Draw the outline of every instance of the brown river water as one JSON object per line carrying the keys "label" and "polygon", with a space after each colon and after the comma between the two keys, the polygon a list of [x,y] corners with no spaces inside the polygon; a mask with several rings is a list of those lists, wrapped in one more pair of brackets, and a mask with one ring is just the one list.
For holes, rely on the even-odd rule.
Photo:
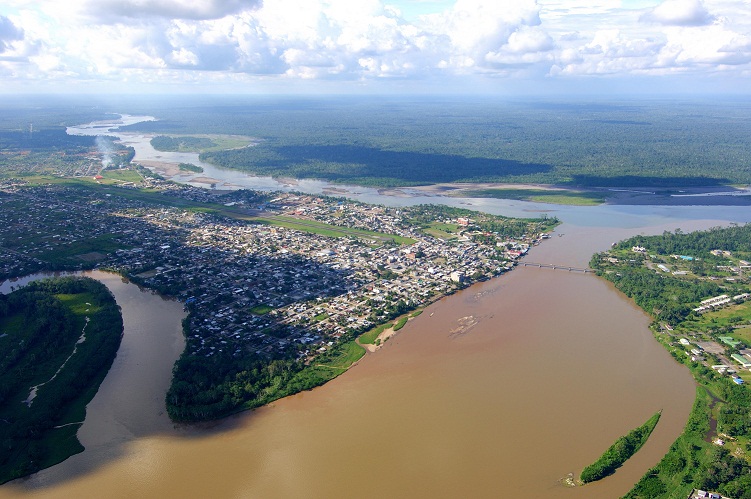
{"label": "brown river water", "polygon": [[[608,498],[621,496],[663,455],[684,426],[696,392],[692,378],[651,336],[648,317],[605,282],[592,274],[520,266],[509,274],[475,286],[433,304],[376,352],[368,355],[345,374],[322,387],[204,427],[174,427],[165,415],[163,401],[173,363],[183,346],[180,324],[183,314],[180,304],[141,290],[113,275],[95,273],[111,288],[123,310],[126,332],[113,367],[90,405],[79,435],[87,450],[54,467],[0,487],[0,497],[98,498],[141,497],[314,498],[332,497],[393,498],[438,497]],[[560,480],[595,460],[614,440],[662,409],[662,419],[645,447],[612,476],[584,487],[566,488]],[[530,251],[530,261],[586,266],[591,254],[636,230],[560,226],[555,237]]]}

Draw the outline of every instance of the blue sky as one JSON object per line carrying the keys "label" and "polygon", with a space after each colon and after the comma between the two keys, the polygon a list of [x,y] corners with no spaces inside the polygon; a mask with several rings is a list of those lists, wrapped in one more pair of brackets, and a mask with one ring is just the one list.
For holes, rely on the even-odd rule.
{"label": "blue sky", "polygon": [[749,93],[751,70],[751,0],[226,0],[5,0],[0,7],[0,93],[37,92],[122,92],[189,93],[193,92],[282,93],[375,93],[584,94],[635,93],[640,94]]}

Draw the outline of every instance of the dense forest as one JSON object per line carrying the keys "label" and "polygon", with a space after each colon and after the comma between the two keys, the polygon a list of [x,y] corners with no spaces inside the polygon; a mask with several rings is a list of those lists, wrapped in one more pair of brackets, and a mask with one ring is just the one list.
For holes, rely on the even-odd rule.
{"label": "dense forest", "polygon": [[[618,272],[605,274],[605,277],[612,281],[618,289],[631,298],[642,308],[652,314],[656,319],[665,321],[671,324],[678,323],[688,318],[692,312],[691,306],[708,297],[721,294],[724,290],[716,280],[700,279],[680,279],[656,272],[644,265],[645,255],[633,254],[631,259],[618,267]],[[733,252],[742,256],[751,256],[751,225],[725,228],[714,228],[708,231],[684,233],[678,229],[675,233],[667,232],[657,236],[636,236],[617,244],[613,250],[627,251],[636,246],[646,247],[657,256],[676,255],[690,255],[689,269],[697,276],[703,276],[707,270],[722,262],[725,259],[710,252],[715,249],[721,249]],[[590,263],[592,269],[603,270],[603,260],[599,255],[595,255]]]}
{"label": "dense forest", "polygon": [[199,137],[170,137],[162,135],[154,137],[150,141],[151,145],[158,151],[190,151],[210,148],[216,145],[211,139]]}
{"label": "dense forest", "polygon": [[68,277],[34,282],[8,295],[0,295],[0,441],[3,447],[0,456],[0,483],[28,474],[57,463],[84,449],[74,436],[85,416],[85,406],[92,399],[113,361],[121,340],[123,329],[119,308],[105,286],[94,279]]}
{"label": "dense forest", "polygon": [[67,103],[39,98],[39,103],[0,102],[6,112],[0,118],[0,129],[22,138],[31,125],[40,130],[113,117],[102,109],[155,116],[159,119],[127,126],[123,130],[157,134],[155,146],[161,150],[207,149],[214,143],[209,139],[185,135],[230,134],[257,138],[257,146],[203,153],[202,160],[263,175],[316,178],[367,185],[398,186],[459,181],[563,184],[586,187],[635,187],[674,188],[751,182],[748,110],[749,103],[725,100],[691,102],[646,100],[546,102],[480,98],[418,97],[256,98],[245,96],[208,96],[188,99],[177,97],[72,100]]}
{"label": "dense forest", "polygon": [[381,99],[353,98],[262,101],[229,97],[143,110],[159,116],[159,121],[139,123],[125,129],[161,134],[238,134],[260,138],[258,146],[206,153],[201,158],[222,166],[242,169],[262,175],[321,178],[333,181],[388,186],[458,181],[484,181],[562,183],[581,186],[637,186],[674,187],[751,182],[748,160],[751,155],[751,146],[746,139],[751,129],[747,120],[748,104],[731,102],[691,103],[656,101],[594,103],[572,102],[568,104],[471,99]]}
{"label": "dense forest", "polygon": [[[208,358],[198,357],[183,353],[173,368],[173,379],[166,397],[168,415],[175,421],[195,422],[220,418],[236,412],[261,406],[283,397],[319,386],[345,371],[348,366],[347,357],[355,356],[350,363],[366,352],[353,341],[356,334],[350,332],[350,337],[316,359],[316,366],[308,366],[293,357],[282,357],[271,359],[250,354],[241,356],[234,355],[230,352],[221,352]],[[341,360],[342,368],[337,368],[337,360]]]}

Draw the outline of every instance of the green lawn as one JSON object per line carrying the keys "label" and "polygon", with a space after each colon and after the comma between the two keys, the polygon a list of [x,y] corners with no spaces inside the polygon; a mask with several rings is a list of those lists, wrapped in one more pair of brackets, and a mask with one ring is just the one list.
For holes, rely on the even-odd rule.
{"label": "green lawn", "polygon": [[[681,325],[681,329],[706,331],[723,328],[730,326],[738,326],[751,324],[751,301],[739,304],[731,305],[719,310],[705,313],[699,316],[698,320],[686,321]],[[746,327],[736,329],[732,335],[738,339],[744,340],[751,346],[751,329]]]}
{"label": "green lawn", "polygon": [[266,305],[258,305],[250,309],[251,313],[255,314],[256,315],[264,315],[274,310],[274,308],[270,306]]}
{"label": "green lawn", "polygon": [[364,348],[359,345],[354,341],[350,341],[334,348],[328,353],[315,361],[316,365],[335,369],[346,370],[355,362],[359,360],[365,353]]}
{"label": "green lawn", "polygon": [[489,189],[482,189],[462,191],[456,195],[464,197],[481,197],[527,201],[564,205],[592,206],[603,204],[606,200],[605,196],[599,193],[570,190],[566,190],[498,188],[493,188]]}
{"label": "green lawn", "polygon": [[409,317],[406,316],[401,318],[395,323],[393,329],[395,332],[398,331],[405,326],[407,322]]}
{"label": "green lawn", "polygon": [[104,178],[116,181],[138,183],[142,182],[142,177],[138,173],[132,169],[128,168],[129,169],[108,170],[104,170],[101,174]]}
{"label": "green lawn", "polygon": [[456,238],[456,233],[462,228],[457,224],[452,224],[440,222],[431,222],[428,227],[422,229],[423,232],[439,239],[448,240]]}
{"label": "green lawn", "polygon": [[60,294],[54,295],[75,314],[81,316],[85,316],[96,313],[102,308],[94,304],[96,302],[90,293],[79,293],[77,294]]}
{"label": "green lawn", "polygon": [[374,344],[378,336],[387,328],[392,326],[392,322],[388,322],[374,327],[362,334],[357,340],[362,344]]}

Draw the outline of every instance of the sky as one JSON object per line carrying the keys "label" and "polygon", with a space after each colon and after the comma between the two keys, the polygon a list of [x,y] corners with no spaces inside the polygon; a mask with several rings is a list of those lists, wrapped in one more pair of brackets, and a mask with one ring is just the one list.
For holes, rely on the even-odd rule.
{"label": "sky", "polygon": [[356,93],[577,94],[694,94],[751,93],[751,0],[64,0],[3,0],[0,10],[0,93],[278,93],[307,94]]}

